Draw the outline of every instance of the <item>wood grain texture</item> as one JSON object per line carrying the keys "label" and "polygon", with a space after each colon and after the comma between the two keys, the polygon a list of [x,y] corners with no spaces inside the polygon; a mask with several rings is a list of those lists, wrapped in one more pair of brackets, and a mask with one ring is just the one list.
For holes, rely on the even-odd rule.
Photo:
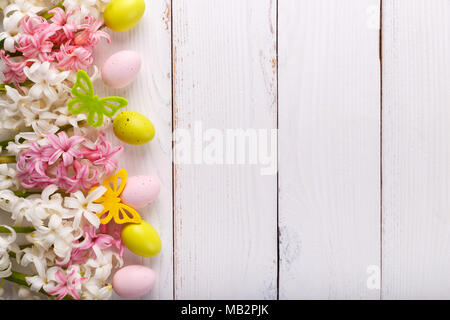
{"label": "wood grain texture", "polygon": [[[118,50],[135,50],[143,56],[143,65],[138,78],[129,88],[111,90],[98,81],[94,84],[98,95],[123,95],[130,100],[129,108],[150,117],[158,135],[150,144],[138,147],[126,145],[119,164],[131,174],[155,174],[162,180],[162,189],[158,201],[139,213],[159,231],[163,246],[162,253],[157,258],[145,259],[126,251],[125,264],[146,264],[157,272],[157,280],[153,291],[142,299],[277,299],[436,299],[450,298],[450,133],[448,126],[450,115],[450,0],[383,0],[383,9],[379,0],[146,0],[146,13],[137,27],[126,33],[112,33],[112,44],[102,44],[95,52],[97,66]],[[199,142],[206,149],[208,141],[200,142],[195,134],[201,125],[201,130],[216,129],[215,134],[225,134],[230,129],[279,129],[278,174],[261,175],[262,164],[215,164],[183,162],[178,153],[184,142],[173,138],[172,129],[190,132],[192,156]],[[374,269],[381,266],[381,290],[367,285]],[[382,69],[380,73],[378,17],[381,8],[383,18],[382,43]],[[116,144],[123,144],[109,131],[107,136]]]}
{"label": "wood grain texture", "polygon": [[450,298],[450,167],[450,133],[448,126],[450,115],[450,59],[450,2],[445,0],[424,1],[410,0],[385,0],[383,8],[383,38],[384,42],[383,59],[383,214],[383,298],[388,299],[446,299]]}
{"label": "wood grain texture", "polygon": [[[258,165],[216,165],[179,163],[175,165],[174,186],[175,213],[174,217],[175,229],[174,259],[175,269],[175,299],[277,299],[277,174],[262,176]],[[194,0],[173,0],[173,11],[174,128],[185,129],[194,134],[196,123],[200,122],[204,129],[214,128],[223,133],[225,129],[248,128],[267,129],[276,128],[276,10],[275,1],[265,0],[234,0],[226,1]],[[177,155],[180,140],[176,141],[175,160],[179,162]]]}
{"label": "wood grain texture", "polygon": [[156,129],[156,136],[149,144],[142,146],[133,146],[123,143],[117,139],[111,131],[108,135],[114,143],[123,145],[124,149],[119,162],[120,167],[126,168],[129,176],[150,174],[158,176],[162,183],[161,192],[156,202],[139,211],[143,218],[155,227],[161,237],[162,245],[162,252],[156,258],[141,258],[127,251],[125,255],[125,261],[126,265],[137,264],[143,264],[152,268],[157,273],[157,279],[153,291],[142,299],[173,299],[173,263],[172,180],[172,134],[171,47],[171,0],[147,0],[145,15],[137,26],[128,32],[122,33],[109,32],[112,36],[112,42],[108,45],[103,45],[96,50],[96,64],[100,66],[112,54],[121,50],[134,50],[141,54],[143,61],[140,73],[136,81],[128,87],[118,90],[108,89],[100,80],[94,84],[99,94],[125,96],[129,101],[128,110],[133,110],[141,113],[150,118]]}
{"label": "wood grain texture", "polygon": [[370,21],[380,8],[379,0],[347,0],[343,1],[325,0],[279,0],[279,179],[280,281],[279,285],[280,299],[378,299],[380,291],[367,288],[367,268],[372,265],[379,266],[380,262],[380,92],[379,33],[377,27],[371,26]]}

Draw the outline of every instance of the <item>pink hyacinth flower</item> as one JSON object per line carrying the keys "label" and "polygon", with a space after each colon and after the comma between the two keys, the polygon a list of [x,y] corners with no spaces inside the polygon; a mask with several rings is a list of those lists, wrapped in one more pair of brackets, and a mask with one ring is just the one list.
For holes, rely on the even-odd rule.
{"label": "pink hyacinth flower", "polygon": [[109,248],[113,246],[119,250],[119,257],[122,259],[125,247],[121,240],[120,233],[114,232],[115,237],[108,235],[103,227],[106,225],[101,225],[100,230],[97,229],[93,226],[85,226],[83,229],[83,239],[80,243],[78,239],[73,243],[73,247],[70,258],[69,262],[63,265],[60,264],[59,266],[64,267],[74,264],[81,264],[86,262],[89,257],[91,252],[96,259],[99,253],[99,250],[104,250]]}
{"label": "pink hyacinth flower", "polygon": [[19,155],[17,163],[18,178],[21,179],[21,183],[23,187],[27,188],[31,188],[40,187],[44,188],[52,183],[52,179],[46,175],[46,171],[48,167],[48,161],[50,153],[48,148],[41,148],[34,142],[30,144],[30,148],[24,151]]}
{"label": "pink hyacinth flower", "polygon": [[58,32],[52,39],[53,43],[61,44],[68,40],[73,40],[76,30],[77,32],[78,27],[76,24],[68,21],[69,17],[73,14],[73,10],[67,13],[63,10],[58,7],[49,11],[50,14],[54,14],[50,20],[55,26],[58,26]]}
{"label": "pink hyacinth flower", "polygon": [[56,174],[55,172],[55,168],[53,168],[52,172],[48,172],[48,174],[53,174],[51,175],[55,177],[52,180],[51,178],[52,184],[59,186],[62,190],[66,191],[71,189],[75,183],[76,183],[74,179],[70,178],[68,175],[68,167],[64,166],[64,163],[61,161],[56,168]]}
{"label": "pink hyacinth flower", "polygon": [[23,71],[23,70],[27,64],[27,60],[23,60],[19,62],[15,62],[11,60],[9,56],[6,55],[4,50],[0,50],[0,56],[1,60],[5,63],[6,67],[3,73],[5,77],[4,83],[11,83],[18,87],[20,83],[24,82],[27,78]]}
{"label": "pink hyacinth flower", "polygon": [[53,134],[47,134],[47,137],[50,142],[53,149],[53,152],[48,161],[49,165],[54,164],[62,155],[63,162],[66,167],[73,163],[74,158],[79,158],[83,156],[80,151],[75,148],[82,142],[86,140],[82,137],[78,136],[73,136],[69,138],[66,133],[63,131],[57,134],[57,136]]}
{"label": "pink hyacinth flower", "polygon": [[[62,267],[62,268],[66,268],[70,265],[75,264],[77,265],[85,263],[89,257],[90,252],[86,250],[83,250],[79,248],[73,248],[71,252],[71,256],[68,262],[64,264],[61,264],[58,260],[56,264],[56,265]],[[73,243],[77,244],[79,242],[77,241]]]}
{"label": "pink hyacinth flower", "polygon": [[25,34],[32,35],[39,33],[40,33],[45,30],[49,27],[49,24],[45,18],[38,16],[34,16],[32,17],[28,17],[24,18],[21,22],[21,25]]}
{"label": "pink hyacinth flower", "polygon": [[109,34],[104,31],[99,30],[103,24],[99,21],[96,21],[92,16],[88,16],[84,18],[87,20],[87,24],[82,24],[78,27],[81,29],[85,29],[81,33],[76,36],[74,42],[76,45],[92,47],[96,45],[100,42],[101,38],[105,38],[108,43],[110,43],[110,38]]}
{"label": "pink hyacinth flower", "polygon": [[102,250],[106,249],[114,245],[119,251],[119,256],[121,257],[123,256],[124,246],[120,238],[120,236],[116,238],[110,235],[101,233],[97,233],[97,229],[93,226],[84,226],[84,240],[76,247],[82,250],[92,249],[94,255],[96,258],[99,252],[96,253],[99,249]]}
{"label": "pink hyacinth flower", "polygon": [[88,278],[78,276],[78,266],[73,266],[68,270],[68,274],[61,269],[56,271],[55,276],[57,285],[53,288],[46,291],[48,294],[52,295],[57,296],[57,300],[62,300],[67,294],[71,295],[74,299],[79,300],[80,298],[78,292],[80,289],[81,283]]}
{"label": "pink hyacinth flower", "polygon": [[85,163],[83,164],[76,160],[75,160],[72,165],[75,174],[72,178],[68,178],[71,182],[71,186],[67,190],[67,192],[71,193],[76,191],[80,189],[85,190],[89,190],[93,187],[99,184],[98,179],[98,173],[96,169],[92,170],[91,165]]}
{"label": "pink hyacinth flower", "polygon": [[89,252],[78,248],[74,248],[71,254],[71,260],[72,264],[81,264],[85,263],[89,256]]}
{"label": "pink hyacinth flower", "polygon": [[37,58],[43,61],[52,61],[52,57],[53,43],[50,39],[58,29],[59,26],[48,24],[46,20],[41,17],[27,17],[22,20],[22,28],[24,29],[25,33],[20,36],[18,40],[18,45],[16,48],[18,51],[22,52],[25,57],[30,58]]}
{"label": "pink hyacinth flower", "polygon": [[95,166],[103,166],[106,175],[110,175],[117,167],[117,162],[113,158],[119,154],[123,150],[122,146],[117,147],[113,147],[111,143],[106,139],[104,133],[101,134],[97,142],[93,148],[88,147],[81,151],[84,157],[92,162]]}
{"label": "pink hyacinth flower", "polygon": [[68,43],[61,46],[60,51],[55,55],[58,62],[57,67],[65,70],[69,70],[76,71],[81,69],[85,70],[93,63],[92,49],[88,49],[84,47],[75,46]]}

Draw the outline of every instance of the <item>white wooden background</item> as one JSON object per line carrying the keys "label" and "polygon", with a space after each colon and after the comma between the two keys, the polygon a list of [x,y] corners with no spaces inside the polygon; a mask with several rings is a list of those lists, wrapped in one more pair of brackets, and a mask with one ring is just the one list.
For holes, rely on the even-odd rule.
{"label": "white wooden background", "polygon": [[[131,99],[130,108],[143,112],[151,118],[157,128],[157,139],[145,148],[127,147],[123,163],[132,173],[152,172],[158,174],[163,182],[161,198],[145,215],[159,231],[163,241],[163,253],[156,259],[137,260],[130,255],[129,263],[142,262],[151,265],[159,275],[156,287],[147,299],[353,299],[450,298],[450,0],[148,0],[146,15],[137,28],[127,34],[114,34],[112,45],[98,53],[99,60],[120,49],[130,48],[139,51],[144,58],[143,70],[134,85],[122,93]],[[224,129],[245,128],[278,128],[278,175],[262,176],[256,166],[175,164],[176,153],[173,149],[172,132],[176,129],[192,130],[198,120],[206,128]]]}
{"label": "white wooden background", "polygon": [[[161,234],[163,249],[159,258],[139,259],[128,253],[126,263],[146,263],[158,272],[158,281],[147,299],[381,299],[450,298],[450,0],[147,0],[147,10],[140,24],[130,32],[113,35],[113,43],[97,51],[97,64],[120,49],[132,49],[141,53],[145,60],[138,79],[129,89],[114,91],[103,87],[103,92],[122,94],[130,99],[130,108],[145,114],[155,123],[157,138],[145,148],[126,146],[121,162],[132,174],[156,173],[163,183],[160,199],[142,214]],[[257,166],[175,164],[176,154],[173,150],[172,132],[176,129],[192,130],[199,120],[204,127],[222,130],[235,128],[278,129],[278,175],[262,176]]]}

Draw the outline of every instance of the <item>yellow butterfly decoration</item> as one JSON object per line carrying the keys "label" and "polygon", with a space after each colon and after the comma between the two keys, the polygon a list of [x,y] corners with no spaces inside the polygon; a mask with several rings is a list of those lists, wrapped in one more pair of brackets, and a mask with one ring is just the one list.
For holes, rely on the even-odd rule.
{"label": "yellow butterfly decoration", "polygon": [[[107,190],[102,197],[101,197],[93,202],[103,204],[104,210],[100,213],[96,213],[100,220],[101,224],[107,224],[114,218],[115,223],[119,224],[132,223],[140,223],[142,220],[137,211],[131,207],[121,202],[120,196],[126,184],[127,176],[127,172],[125,169],[121,169],[117,174],[104,180],[103,185]],[[90,192],[91,192],[97,188],[95,186]]]}

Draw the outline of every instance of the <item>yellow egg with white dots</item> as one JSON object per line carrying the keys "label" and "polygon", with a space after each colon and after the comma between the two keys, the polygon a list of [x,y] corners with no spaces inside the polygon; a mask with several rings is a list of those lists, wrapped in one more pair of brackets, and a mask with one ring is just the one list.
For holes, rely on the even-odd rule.
{"label": "yellow egg with white dots", "polygon": [[144,14],[145,8],[145,0],[112,0],[106,7],[104,13],[104,20],[107,27],[114,31],[119,32],[123,32],[132,29],[140,20]]}
{"label": "yellow egg with white dots", "polygon": [[126,143],[133,145],[141,145],[145,144],[149,142],[154,138],[155,134],[155,129],[153,125],[149,119],[143,115],[137,112],[133,111],[124,111],[115,117],[113,121],[113,130],[116,136],[121,140]]}

